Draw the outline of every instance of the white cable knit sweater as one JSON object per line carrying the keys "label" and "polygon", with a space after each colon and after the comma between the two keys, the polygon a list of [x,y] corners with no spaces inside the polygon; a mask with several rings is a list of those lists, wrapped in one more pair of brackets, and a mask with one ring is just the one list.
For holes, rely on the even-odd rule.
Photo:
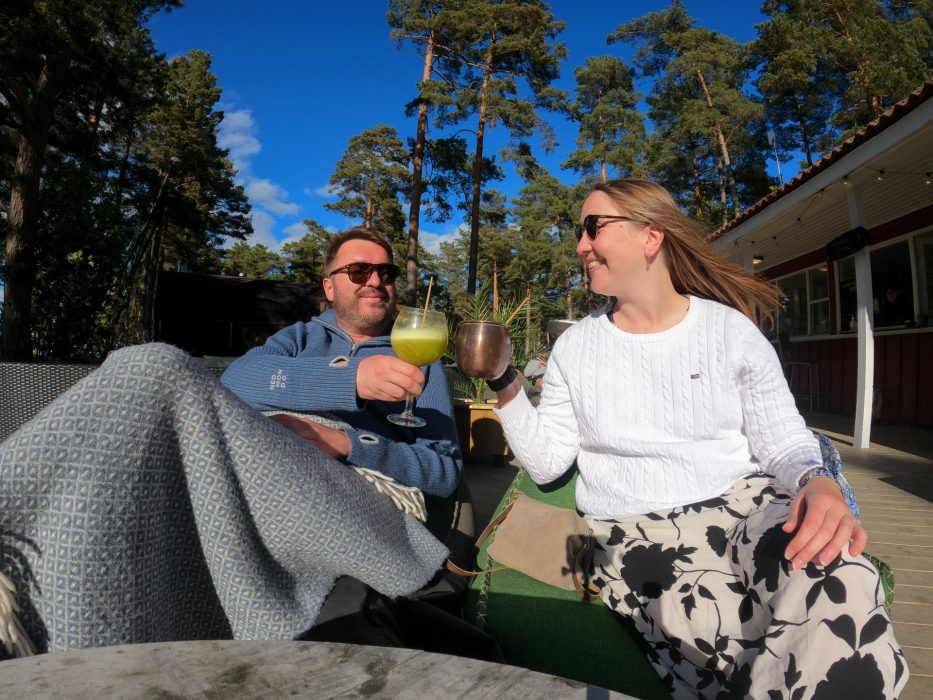
{"label": "white cable knit sweater", "polygon": [[540,404],[536,410],[522,393],[498,410],[509,444],[534,481],[545,484],[561,475],[577,460],[580,475],[576,487],[577,507],[594,518],[611,518],[661,510],[719,496],[738,479],[753,473],[770,473],[793,494],[802,473],[822,463],[819,445],[799,414],[772,346],[746,316],[724,305],[692,296],[687,314],[676,326],[656,334],[633,334],[619,330],[601,310],[577,323],[558,338],[548,363]]}

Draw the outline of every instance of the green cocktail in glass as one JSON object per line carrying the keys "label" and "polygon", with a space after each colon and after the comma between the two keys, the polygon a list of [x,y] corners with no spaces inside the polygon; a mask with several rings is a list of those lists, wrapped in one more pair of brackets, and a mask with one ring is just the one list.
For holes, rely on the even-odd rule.
{"label": "green cocktail in glass", "polygon": [[[421,310],[413,307],[401,306],[390,336],[392,346],[399,358],[418,367],[431,364],[442,356],[447,347],[447,318],[442,312]],[[410,393],[407,397],[405,410],[400,414],[389,415],[388,420],[396,424],[411,427],[423,427],[426,421],[415,416],[412,411],[414,397]]]}

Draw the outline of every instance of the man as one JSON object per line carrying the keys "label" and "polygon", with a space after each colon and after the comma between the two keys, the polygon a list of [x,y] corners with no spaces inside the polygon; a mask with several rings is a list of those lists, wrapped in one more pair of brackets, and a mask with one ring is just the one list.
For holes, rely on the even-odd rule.
{"label": "man", "polygon": [[[272,336],[264,345],[253,349],[229,367],[220,381],[257,410],[293,412],[272,418],[335,458],[357,466],[380,471],[405,485],[417,487],[427,494],[442,497],[452,495],[458,484],[462,467],[449,393],[443,368],[438,361],[423,371],[397,358],[391,350],[389,335],[395,314],[398,267],[392,264],[392,250],[385,237],[369,229],[355,228],[334,236],[325,256],[324,292],[333,309],[306,323],[298,323]],[[399,404],[410,393],[417,397],[416,411],[428,421],[426,427],[413,429],[397,426],[387,420],[389,414],[399,412]],[[352,426],[347,429],[335,429],[293,414],[326,413]]]}
{"label": "man", "polygon": [[[402,361],[392,352],[389,335],[395,315],[397,266],[392,263],[392,248],[384,236],[370,229],[354,228],[334,236],[324,256],[324,292],[333,309],[306,323],[298,323],[283,330],[233,363],[223,375],[221,382],[250,405],[344,463],[379,471],[428,495],[428,528],[461,558],[472,546],[472,522],[460,522],[452,528],[453,518],[464,519],[452,497],[447,499],[458,487],[462,466],[444,368],[436,361],[426,371]],[[390,601],[352,577],[341,577],[325,603],[313,629],[304,637],[310,639],[425,647],[449,652],[448,647],[434,647],[450,628],[451,620],[418,600]],[[449,576],[428,589],[426,598],[457,606],[464,592],[465,582]],[[408,392],[417,397],[415,411],[428,421],[423,428],[405,428],[391,423],[386,416],[397,413]],[[337,429],[297,414],[324,414],[348,424],[349,428]],[[446,630],[435,637],[407,629],[424,615],[432,628]],[[476,654],[470,646],[456,647],[459,653]],[[470,637],[472,631],[456,628],[457,635]]]}
{"label": "man", "polygon": [[[336,309],[320,319],[282,331],[232,366],[222,387],[200,362],[163,343],[117,349],[98,369],[74,385],[0,445],[0,573],[11,582],[25,634],[39,651],[187,639],[293,639],[315,624],[336,579],[354,581],[390,598],[414,593],[433,579],[448,549],[342,461],[377,469],[427,493],[446,497],[457,487],[461,466],[444,375],[438,363],[426,375],[391,355],[387,335],[395,302],[395,268],[388,245],[376,234],[355,230],[338,237],[327,258],[326,293]],[[390,425],[384,417],[408,391],[420,396],[418,409],[429,426],[412,432]],[[342,430],[321,427],[296,416],[269,421],[236,395],[265,410],[328,411],[353,427]]]}

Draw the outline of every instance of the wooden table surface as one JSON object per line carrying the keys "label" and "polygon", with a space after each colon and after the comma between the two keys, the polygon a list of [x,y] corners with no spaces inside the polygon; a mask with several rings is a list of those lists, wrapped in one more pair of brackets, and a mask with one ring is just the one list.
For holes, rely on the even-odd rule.
{"label": "wooden table surface", "polygon": [[313,642],[271,641],[199,641],[132,645],[65,652],[0,662],[0,698],[257,698],[302,697],[315,698],[505,698],[626,698],[630,697],[574,681],[538,673],[516,667],[414,650]]}

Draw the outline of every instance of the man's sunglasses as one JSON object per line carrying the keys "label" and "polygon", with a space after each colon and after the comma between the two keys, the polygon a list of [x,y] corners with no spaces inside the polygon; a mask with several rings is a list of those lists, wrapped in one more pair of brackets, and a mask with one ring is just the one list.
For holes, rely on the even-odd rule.
{"label": "man's sunglasses", "polygon": [[584,231],[591,240],[595,240],[601,225],[597,222],[601,219],[620,221],[637,221],[627,216],[609,215],[588,215],[584,217],[582,225],[578,223],[575,227],[575,234],[578,241],[580,240]]}
{"label": "man's sunglasses", "polygon": [[386,285],[394,283],[400,272],[400,268],[396,265],[388,263],[373,264],[361,262],[355,262],[339,267],[327,274],[328,278],[329,277],[339,273],[346,273],[353,284],[365,284],[370,278],[374,270],[375,270],[381,283]]}

